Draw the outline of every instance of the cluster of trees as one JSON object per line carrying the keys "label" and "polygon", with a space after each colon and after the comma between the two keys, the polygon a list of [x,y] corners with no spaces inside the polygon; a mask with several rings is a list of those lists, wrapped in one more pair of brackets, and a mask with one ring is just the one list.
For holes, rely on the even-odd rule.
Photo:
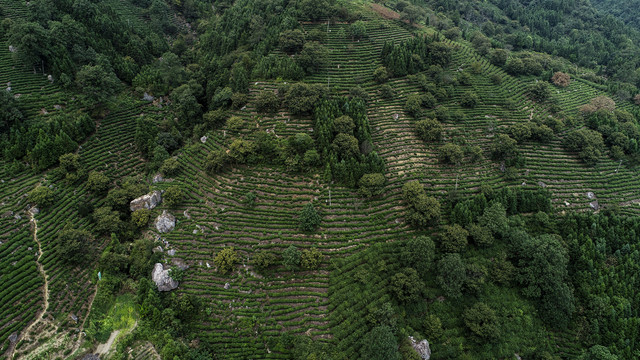
{"label": "cluster of trees", "polygon": [[0,145],[4,149],[3,154],[5,161],[9,162],[26,160],[37,171],[41,171],[59,163],[60,156],[75,151],[79,143],[95,130],[95,123],[93,119],[84,113],[68,113],[49,116],[27,123],[21,119],[15,119],[9,130],[0,135]]}
{"label": "cluster of trees", "polygon": [[609,155],[617,161],[628,156],[638,156],[638,144],[640,137],[640,130],[636,116],[624,110],[618,110],[615,103],[611,98],[604,96],[599,96],[580,108],[580,112],[589,129],[580,129],[572,131],[565,139],[564,145],[571,151],[576,152],[583,161],[590,165],[595,165],[602,153],[606,145],[609,149]]}
{"label": "cluster of trees", "polygon": [[[366,112],[366,103],[360,98],[355,97],[350,99],[344,98],[336,98],[324,100],[317,104],[314,111],[314,131],[319,152],[326,168],[325,173],[327,177],[350,187],[354,187],[359,184],[363,186],[362,194],[376,193],[385,181],[380,179],[380,175],[384,174],[384,164],[382,160],[374,150],[371,140],[370,129]],[[363,182],[362,179],[366,174],[370,174]]]}
{"label": "cluster of trees", "polygon": [[296,271],[301,269],[306,270],[312,270],[317,269],[325,258],[321,251],[314,247],[302,250],[292,244],[279,254],[273,251],[267,250],[262,250],[256,251],[251,260],[252,264],[260,271],[268,271],[281,264],[289,271]]}
{"label": "cluster of trees", "polygon": [[391,42],[385,42],[382,49],[381,56],[382,62],[384,66],[391,75],[395,77],[401,77],[410,74],[414,74],[427,69],[433,65],[444,67],[448,66],[451,60],[452,52],[449,45],[439,41],[439,36],[435,35],[431,37],[425,36],[413,38],[402,42],[398,44]]}

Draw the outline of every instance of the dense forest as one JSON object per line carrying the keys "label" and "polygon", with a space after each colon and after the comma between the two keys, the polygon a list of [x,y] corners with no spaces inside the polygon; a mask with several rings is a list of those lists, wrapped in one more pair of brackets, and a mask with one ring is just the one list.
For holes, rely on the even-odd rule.
{"label": "dense forest", "polygon": [[637,294],[640,265],[640,186],[637,179],[640,153],[640,26],[634,2],[603,0],[488,1],[412,0],[367,1],[325,0],[104,0],[0,0],[0,229],[0,359],[247,359],[639,359],[640,299]]}

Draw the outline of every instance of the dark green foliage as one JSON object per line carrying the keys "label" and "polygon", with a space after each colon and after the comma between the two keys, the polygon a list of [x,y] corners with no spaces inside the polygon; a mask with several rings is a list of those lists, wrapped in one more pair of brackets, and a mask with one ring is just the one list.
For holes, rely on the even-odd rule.
{"label": "dark green foliage", "polygon": [[0,91],[0,131],[5,132],[14,125],[18,124],[22,121],[23,117],[22,113],[19,109],[16,101],[9,91]]}
{"label": "dark green foliage", "polygon": [[469,108],[474,108],[479,103],[479,99],[478,95],[474,92],[469,91],[465,93],[463,93],[461,98],[460,103],[461,106]]}
{"label": "dark green foliage", "polygon": [[440,141],[443,131],[443,126],[438,120],[428,118],[423,120],[418,121],[415,126],[418,136],[423,140],[429,142]]}
{"label": "dark green foliage", "polygon": [[76,85],[87,97],[90,101],[97,102],[105,102],[119,90],[120,86],[120,81],[112,71],[108,71],[100,65],[93,66],[85,65],[78,71],[76,79]]}
{"label": "dark green foliage", "polygon": [[57,238],[58,242],[58,246],[55,248],[56,256],[66,263],[75,265],[83,262],[86,260],[92,245],[93,238],[88,231],[73,228],[71,224],[67,224],[59,233]]}
{"label": "dark green foliage", "polygon": [[407,98],[404,108],[405,112],[406,112],[413,117],[416,118],[420,117],[423,111],[422,107],[423,103],[423,100],[421,96],[416,94],[410,94]]}
{"label": "dark green foliage", "polygon": [[389,72],[386,67],[382,66],[380,66],[375,69],[373,76],[374,80],[378,83],[382,83],[386,82],[389,78]]}
{"label": "dark green foliage", "polygon": [[508,135],[504,134],[497,134],[494,139],[490,147],[490,151],[491,157],[495,160],[504,160],[513,159],[519,156],[519,152],[517,148],[517,141],[513,139]]}
{"label": "dark green foliage", "polygon": [[378,196],[378,195],[382,194],[386,180],[382,173],[374,173],[372,174],[364,174],[359,181],[360,188],[359,186],[358,192],[361,196],[366,197]]}
{"label": "dark green foliage", "polygon": [[292,114],[297,114],[297,115],[310,113],[316,105],[325,95],[325,89],[320,85],[310,85],[303,83],[297,83],[290,86],[286,91],[284,98],[284,103]]}
{"label": "dark green foliage", "polygon": [[458,252],[462,251],[466,247],[467,243],[468,232],[458,224],[448,225],[443,226],[442,231],[440,237],[440,246],[444,252]]}
{"label": "dark green foliage", "polygon": [[214,258],[214,263],[217,267],[218,271],[224,274],[232,271],[236,263],[240,261],[239,257],[237,253],[233,247],[226,247],[219,251]]}
{"label": "dark green foliage", "polygon": [[461,163],[464,156],[464,153],[462,149],[458,144],[448,143],[441,147],[438,156],[441,163],[447,164],[451,164],[455,165]]}
{"label": "dark green foliage", "polygon": [[490,246],[493,242],[493,237],[489,228],[475,224],[470,224],[467,228],[468,231],[474,244],[479,247],[485,247]]}
{"label": "dark green foliage", "polygon": [[430,269],[432,269],[435,255],[435,245],[431,238],[424,236],[417,237],[407,240],[402,249],[400,256],[402,263],[407,265],[414,269],[416,269],[420,275],[424,278]]}
{"label": "dark green foliage", "polygon": [[106,192],[109,188],[111,182],[109,178],[104,173],[96,171],[91,171],[88,176],[87,185],[91,191],[97,194],[102,194]]}
{"label": "dark green foliage", "polygon": [[313,203],[307,203],[304,207],[300,215],[299,220],[299,227],[301,231],[306,232],[311,232],[315,231],[320,224],[322,219],[314,207]]}
{"label": "dark green foliage", "polygon": [[296,60],[302,69],[304,69],[307,74],[313,74],[317,72],[328,64],[328,57],[329,53],[326,47],[315,41],[311,41],[304,44],[304,46],[301,52],[296,58]]}
{"label": "dark green foliage", "polygon": [[287,269],[291,271],[296,270],[300,267],[301,261],[301,252],[294,245],[290,245],[282,254],[283,263]]}
{"label": "dark green foliage", "polygon": [[185,196],[182,190],[179,186],[169,186],[164,192],[162,196],[163,200],[166,204],[168,206],[172,208],[176,207],[178,205],[183,202]]}
{"label": "dark green foliage", "polygon": [[277,264],[278,260],[278,256],[274,253],[269,251],[262,250],[255,252],[255,253],[252,259],[253,264],[257,269],[264,270]]}
{"label": "dark green foliage", "polygon": [[96,225],[95,228],[98,233],[104,234],[117,233],[122,230],[123,224],[121,220],[118,212],[111,209],[111,207],[100,207],[94,211],[93,216]]}
{"label": "dark green foliage", "polygon": [[52,189],[47,186],[39,185],[29,193],[28,196],[28,202],[35,204],[39,207],[44,208],[51,206],[55,200],[55,195]]}
{"label": "dark green foliage", "polygon": [[[381,56],[383,64],[391,73],[395,77],[399,77],[417,73],[426,69],[431,65],[447,66],[451,59],[451,48],[445,43],[436,41],[432,38],[426,37],[417,37],[403,42],[395,46],[391,43],[386,42],[383,47]],[[416,8],[415,10],[419,14],[420,8]]]}
{"label": "dark green foliage", "polygon": [[304,33],[300,30],[296,29],[294,30],[286,30],[280,33],[279,38],[279,44],[281,49],[286,52],[290,54],[296,53],[300,51],[303,47],[305,43],[305,38]]}
{"label": "dark green foliage", "polygon": [[405,268],[399,272],[392,276],[390,281],[391,291],[401,303],[411,303],[417,301],[419,298],[424,286],[416,270],[412,268]]}
{"label": "dark green foliage", "polygon": [[378,360],[400,360],[400,355],[398,352],[398,345],[397,340],[391,328],[387,326],[377,326],[367,333],[363,338],[360,354],[363,359]]}
{"label": "dark green foliage", "polygon": [[543,102],[547,100],[551,95],[551,91],[548,83],[543,81],[537,81],[530,85],[528,90],[530,97],[534,100],[538,102]]}
{"label": "dark green foliage", "polygon": [[595,131],[588,129],[580,129],[569,133],[565,139],[564,144],[569,151],[578,152],[578,156],[586,163],[590,165],[595,165],[601,155],[601,151],[604,145],[603,139],[601,134]]}
{"label": "dark green foliage", "polygon": [[494,310],[482,302],[478,302],[471,307],[465,310],[463,316],[465,324],[472,333],[477,336],[479,342],[490,341],[490,342],[495,341],[500,338],[500,333],[498,325],[498,320]]}
{"label": "dark green foliage", "polygon": [[464,264],[459,254],[455,253],[456,254],[450,254],[444,255],[437,265],[438,272],[437,281],[439,285],[443,290],[446,296],[454,298],[461,297],[463,286],[466,280],[466,273]]}
{"label": "dark green foliage", "polygon": [[427,196],[423,186],[417,181],[409,181],[403,187],[403,198],[409,207],[407,215],[407,222],[417,227],[425,227],[437,222],[439,220],[441,211],[439,201],[433,197]]}

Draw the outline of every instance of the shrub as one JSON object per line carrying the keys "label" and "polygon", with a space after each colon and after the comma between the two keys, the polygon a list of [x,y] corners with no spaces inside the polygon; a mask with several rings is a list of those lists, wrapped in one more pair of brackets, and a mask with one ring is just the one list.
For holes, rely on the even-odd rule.
{"label": "shrub", "polygon": [[253,258],[253,264],[257,269],[264,270],[276,264],[278,260],[278,256],[273,252],[264,250],[261,250],[256,252]]}
{"label": "shrub", "polygon": [[425,227],[439,220],[441,211],[439,201],[433,197],[427,196],[423,186],[416,180],[413,180],[406,183],[403,187],[403,197],[409,206],[407,217],[407,222],[417,227]]}
{"label": "shrub", "polygon": [[414,94],[412,94],[407,97],[404,108],[407,113],[415,118],[419,117],[422,113],[422,99],[420,95]]}
{"label": "shrub", "polygon": [[231,131],[234,132],[238,132],[243,128],[244,124],[244,120],[241,118],[237,116],[232,116],[227,120],[226,124],[226,128]]}
{"label": "shrub", "polygon": [[350,135],[353,135],[353,130],[355,129],[355,125],[353,119],[346,115],[342,115],[344,116],[339,117],[334,120],[334,132],[337,133],[342,133]]}
{"label": "shrub", "polygon": [[400,272],[396,273],[391,279],[390,283],[391,287],[391,291],[398,299],[402,303],[409,303],[417,301],[423,290],[424,285],[420,279],[416,270],[412,268],[405,268]]}
{"label": "shrub", "polygon": [[301,264],[302,268],[310,270],[318,268],[323,258],[323,254],[315,247],[308,250],[303,250],[301,256]]}
{"label": "shrub", "polygon": [[479,100],[477,94],[474,92],[469,91],[463,94],[460,102],[461,106],[469,108],[473,108],[477,105]]}
{"label": "shrub", "polygon": [[369,174],[364,174],[359,181],[360,187],[358,190],[359,194],[364,197],[370,197],[379,195],[382,193],[386,179],[382,173],[373,173]]}
{"label": "shrub", "polygon": [[561,87],[565,87],[569,86],[571,80],[570,79],[570,75],[562,72],[558,72],[554,73],[551,79],[552,83],[557,86]]}
{"label": "shrub", "polygon": [[150,219],[151,215],[149,210],[144,209],[141,209],[134,211],[131,216],[132,223],[136,226],[140,228],[145,227],[148,223]]}
{"label": "shrub", "polygon": [[386,82],[389,78],[390,77],[389,72],[386,67],[382,66],[380,66],[374,70],[373,77],[376,82],[380,84]]}
{"label": "shrub", "polygon": [[91,243],[93,239],[90,233],[86,231],[72,228],[70,224],[68,224],[58,233],[58,246],[54,249],[58,258],[67,263],[74,264],[82,263],[87,257],[88,251],[91,247]]}
{"label": "shrub", "polygon": [[496,341],[499,337],[499,333],[498,320],[494,310],[490,309],[486,304],[479,302],[473,306],[464,311],[463,316],[465,324],[473,334],[480,338],[480,342],[489,341]]}
{"label": "shrub", "polygon": [[388,99],[389,99],[393,98],[394,94],[394,92],[391,86],[385,84],[380,87],[380,91],[383,98]]}
{"label": "shrub", "polygon": [[234,251],[233,247],[223,248],[214,258],[214,263],[220,272],[224,274],[230,272],[233,268],[235,264],[240,260],[236,251]]}

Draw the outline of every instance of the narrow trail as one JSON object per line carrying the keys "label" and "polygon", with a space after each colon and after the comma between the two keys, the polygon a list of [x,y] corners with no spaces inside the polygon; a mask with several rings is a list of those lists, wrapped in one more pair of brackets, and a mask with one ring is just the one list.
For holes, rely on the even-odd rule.
{"label": "narrow trail", "polygon": [[[38,256],[36,260],[36,264],[38,269],[44,280],[43,291],[44,302],[43,303],[43,308],[34,321],[25,329],[23,334],[21,338],[16,343],[23,340],[28,340],[30,337],[30,332],[32,328],[43,320],[45,312],[46,312],[49,306],[49,300],[48,277],[45,271],[43,266],[40,262],[42,254],[42,247],[40,242],[37,236],[38,228],[37,221],[34,216],[33,212],[29,212],[30,216],[30,223],[32,224],[33,236],[34,241],[38,244]],[[12,359],[15,349],[15,345],[11,352],[9,358]]]}

